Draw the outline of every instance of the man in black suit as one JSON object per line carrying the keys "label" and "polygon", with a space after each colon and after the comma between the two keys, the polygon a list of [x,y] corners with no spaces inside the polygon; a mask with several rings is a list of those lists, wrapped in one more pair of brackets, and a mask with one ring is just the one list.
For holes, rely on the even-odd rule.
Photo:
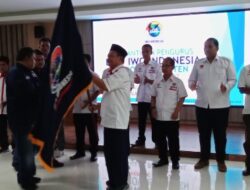
{"label": "man in black suit", "polygon": [[15,143],[16,144],[14,156],[17,162],[16,168],[17,172],[17,180],[20,185],[23,189],[37,189],[36,183],[40,182],[40,178],[34,177],[36,170],[34,159],[34,155],[33,146],[29,138],[29,134],[34,126],[37,119],[37,112],[38,96],[39,82],[36,74],[32,70],[35,66],[35,56],[32,48],[28,47],[24,47],[18,52],[17,59],[17,63],[10,71],[7,77],[6,82],[7,99],[8,99],[7,105],[8,113],[9,124],[13,134]]}

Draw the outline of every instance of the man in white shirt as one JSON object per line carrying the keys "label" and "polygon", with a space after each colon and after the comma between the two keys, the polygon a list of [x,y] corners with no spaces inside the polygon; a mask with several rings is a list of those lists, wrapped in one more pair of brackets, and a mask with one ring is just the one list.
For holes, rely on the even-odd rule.
{"label": "man in white shirt", "polygon": [[7,122],[7,109],[6,102],[7,104],[6,93],[6,84],[5,80],[9,67],[9,61],[8,57],[4,56],[0,56],[0,148],[1,146],[0,153],[2,153],[8,151],[9,142],[8,141]]}
{"label": "man in white shirt", "polygon": [[245,141],[243,145],[246,154],[246,158],[245,162],[246,168],[242,173],[245,177],[246,176],[250,175],[250,65],[246,65],[241,71],[238,85],[239,89],[242,94],[245,94],[245,102],[243,112],[242,111],[243,116],[243,120],[246,127],[245,134]]}
{"label": "man in white shirt", "polygon": [[129,71],[127,67],[123,66],[124,60],[127,55],[127,53],[125,49],[119,45],[113,44],[109,52],[108,57],[108,61],[110,68],[110,75],[104,79],[100,79],[97,75],[93,73],[93,81],[101,90],[105,91],[103,97],[101,105],[101,124],[104,128],[104,153],[108,174],[109,179],[106,183],[108,186],[107,190],[112,190],[119,189],[123,190],[128,188],[127,180],[128,176],[128,166],[129,144],[129,138],[128,127],[130,107],[130,95],[131,83],[130,78]]}
{"label": "man in white shirt", "polygon": [[159,167],[168,164],[168,147],[172,162],[172,169],[179,169],[179,157],[180,153],[179,138],[179,117],[180,111],[184,101],[187,96],[187,93],[183,83],[181,80],[173,75],[173,70],[175,66],[175,63],[173,59],[168,57],[163,60],[162,67],[163,76],[161,80],[157,81],[153,84],[151,103],[152,115],[156,120],[155,124],[156,138],[156,142],[159,152],[159,156],[160,160],[158,162],[154,163],[154,167]]}
{"label": "man in white shirt", "polygon": [[234,86],[236,82],[236,76],[234,67],[231,61],[227,58],[218,56],[217,52],[219,48],[219,42],[214,38],[210,38],[206,40],[204,46],[204,50],[207,57],[197,61],[194,65],[193,69],[189,78],[189,86],[191,90],[196,90],[197,94],[196,107],[196,115],[199,134],[200,142],[200,147],[201,151],[199,163],[195,164],[195,169],[200,169],[209,165],[211,132],[213,132],[215,141],[216,158],[218,165],[218,170],[221,172],[226,172],[227,168],[225,164],[226,135],[226,131],[228,124],[229,107],[230,107],[229,97],[230,91]]}
{"label": "man in white shirt", "polygon": [[[73,110],[73,118],[75,127],[76,141],[76,153],[72,156],[69,159],[74,160],[85,156],[85,128],[86,126],[89,134],[90,151],[91,155],[90,161],[93,162],[97,160],[96,156],[97,156],[98,143],[97,122],[97,110],[93,110],[93,111],[90,109],[92,105],[96,105],[96,99],[99,94],[99,90],[96,85],[93,85],[92,87],[82,94],[76,102],[75,102]],[[84,58],[89,67],[90,66],[91,58],[89,54],[84,54]]]}
{"label": "man in white shirt", "polygon": [[152,46],[149,44],[144,44],[142,47],[142,55],[144,60],[143,63],[140,63],[136,65],[134,72],[134,83],[139,84],[138,93],[137,91],[138,111],[138,123],[139,133],[138,138],[133,146],[144,146],[145,144],[146,139],[145,134],[147,115],[149,114],[150,116],[152,128],[152,141],[155,142],[155,134],[154,119],[152,118],[150,105],[151,101],[152,85],[157,78],[159,77],[160,73],[160,68],[158,64],[154,61],[151,59],[152,51]]}

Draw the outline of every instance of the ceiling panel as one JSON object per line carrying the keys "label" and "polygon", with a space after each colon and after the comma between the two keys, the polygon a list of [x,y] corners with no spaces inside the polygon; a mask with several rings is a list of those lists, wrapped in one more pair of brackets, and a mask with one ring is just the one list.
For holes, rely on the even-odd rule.
{"label": "ceiling panel", "polygon": [[[61,1],[59,0],[12,0],[1,0],[0,3],[0,13],[18,12],[21,11],[41,10],[44,9],[53,9],[59,7],[59,5]],[[146,0],[72,0],[72,4],[75,6],[83,6],[98,5],[102,5],[122,3],[141,2],[148,1]]]}
{"label": "ceiling panel", "polygon": [[[73,5],[75,8],[75,14],[77,19],[85,19],[89,20],[98,19],[117,18],[128,17],[137,17],[139,16],[177,14],[184,13],[205,12],[214,11],[230,10],[243,9],[250,9],[250,0],[72,0]],[[0,0],[0,23],[9,23],[40,22],[52,20],[56,18],[58,8],[61,1],[59,0]]]}

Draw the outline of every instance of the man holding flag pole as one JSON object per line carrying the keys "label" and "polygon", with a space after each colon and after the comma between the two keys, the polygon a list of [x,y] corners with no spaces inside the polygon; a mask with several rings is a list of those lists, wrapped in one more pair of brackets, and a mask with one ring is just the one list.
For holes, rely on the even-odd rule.
{"label": "man holding flag pole", "polygon": [[48,62],[45,66],[44,79],[45,84],[43,94],[47,98],[47,103],[42,105],[43,107],[43,114],[41,115],[43,123],[42,130],[34,131],[32,136],[32,142],[40,147],[38,158],[43,167],[49,171],[53,171],[53,165],[52,161],[53,155],[55,138],[61,121],[66,115],[78,97],[89,88],[91,84],[92,76],[88,68],[84,62],[83,56],[82,41],[77,26],[72,5],[71,0],[62,0],[58,13],[51,42],[51,51],[48,56]]}
{"label": "man holding flag pole", "polygon": [[104,128],[104,153],[108,174],[109,179],[106,183],[108,187],[107,190],[124,190],[129,188],[127,183],[128,173],[128,166],[129,144],[129,136],[128,127],[130,107],[130,92],[131,86],[130,73],[129,69],[123,65],[125,57],[127,56],[127,51],[122,47],[118,45],[113,44],[108,54],[108,61],[110,68],[110,74],[106,79],[101,79],[93,72],[93,81],[100,89],[104,91],[103,97],[101,105],[101,124]]}

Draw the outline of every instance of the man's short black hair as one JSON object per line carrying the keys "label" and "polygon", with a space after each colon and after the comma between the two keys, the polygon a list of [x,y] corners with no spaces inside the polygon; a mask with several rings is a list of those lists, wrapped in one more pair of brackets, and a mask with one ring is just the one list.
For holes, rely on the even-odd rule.
{"label": "man's short black hair", "polygon": [[36,49],[35,48],[34,53],[37,55],[44,55],[40,50]]}
{"label": "man's short black hair", "polygon": [[163,60],[168,61],[169,61],[170,65],[174,67],[175,67],[175,63],[174,59],[170,57],[167,57]]}
{"label": "man's short black hair", "polygon": [[18,51],[17,58],[16,57],[17,61],[22,61],[26,58],[29,58],[33,56],[34,50],[30,47],[24,47],[22,48]]}
{"label": "man's short black hair", "polygon": [[91,56],[88,54],[83,54],[84,59],[86,59],[89,64],[91,61]]}
{"label": "man's short black hair", "polygon": [[9,64],[9,58],[6,56],[0,56],[0,61],[4,62],[8,64]]}
{"label": "man's short black hair", "polygon": [[209,38],[205,41],[211,41],[218,49],[219,47],[219,43],[217,39],[215,38]]}
{"label": "man's short black hair", "polygon": [[141,47],[144,48],[150,48],[152,52],[153,49],[151,45],[149,44],[145,44]]}
{"label": "man's short black hair", "polygon": [[51,41],[48,37],[44,37],[39,40],[39,44],[41,44],[43,42],[47,42],[51,43]]}

